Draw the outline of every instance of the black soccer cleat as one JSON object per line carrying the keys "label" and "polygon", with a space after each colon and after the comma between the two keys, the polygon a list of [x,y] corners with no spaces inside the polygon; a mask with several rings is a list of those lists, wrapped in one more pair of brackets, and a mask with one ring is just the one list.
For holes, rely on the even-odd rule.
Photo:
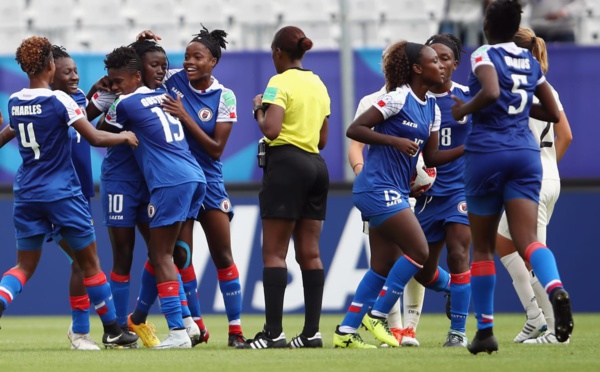
{"label": "black soccer cleat", "polygon": [[557,340],[562,343],[568,340],[574,328],[574,323],[572,315],[569,294],[562,288],[558,288],[551,292],[551,303],[552,303],[555,320],[555,335]]}
{"label": "black soccer cleat", "polygon": [[136,348],[137,345],[138,335],[132,332],[126,332],[122,331],[118,334],[113,334],[105,332],[103,336],[102,341],[106,348]]}
{"label": "black soccer cleat", "polygon": [[472,343],[468,345],[467,344],[467,348],[472,354],[476,355],[480,352],[486,352],[490,354],[495,351],[498,352],[498,343],[494,335],[492,334],[484,338],[480,338],[480,331],[477,331]]}
{"label": "black soccer cleat", "polygon": [[285,335],[282,331],[277,337],[270,337],[267,331],[264,330],[256,334],[255,338],[250,341],[246,343],[241,343],[235,346],[236,349],[256,349],[279,348],[286,348],[287,346]]}
{"label": "black soccer cleat", "polygon": [[228,335],[228,347],[236,347],[239,345],[243,345],[248,343],[249,341],[244,337],[242,333],[234,333]]}
{"label": "black soccer cleat", "polygon": [[293,349],[298,348],[323,348],[322,336],[320,332],[316,332],[313,337],[307,337],[302,334],[292,338],[292,340],[286,346]]}
{"label": "black soccer cleat", "polygon": [[445,313],[448,319],[450,320],[452,319],[451,314],[451,293],[447,293],[444,295],[446,299],[445,306]]}

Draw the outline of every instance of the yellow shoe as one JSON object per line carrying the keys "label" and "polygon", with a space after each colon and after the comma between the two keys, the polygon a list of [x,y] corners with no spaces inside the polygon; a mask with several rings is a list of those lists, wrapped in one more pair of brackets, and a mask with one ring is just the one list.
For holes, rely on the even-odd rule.
{"label": "yellow shoe", "polygon": [[335,348],[345,348],[370,349],[374,349],[377,347],[374,345],[366,344],[358,333],[352,333],[344,334],[339,331],[339,326],[337,326],[333,336],[333,344]]}
{"label": "yellow shoe", "polygon": [[381,318],[372,316],[370,310],[364,317],[362,323],[378,340],[390,346],[394,347],[398,347],[399,343],[395,336],[392,333],[389,328],[388,322],[386,318]]}
{"label": "yellow shoe", "polygon": [[160,344],[160,340],[158,338],[155,334],[156,330],[153,324],[147,322],[139,324],[134,324],[131,319],[131,314],[128,317],[128,325],[129,329],[137,334],[143,343],[145,347],[152,348],[157,346]]}

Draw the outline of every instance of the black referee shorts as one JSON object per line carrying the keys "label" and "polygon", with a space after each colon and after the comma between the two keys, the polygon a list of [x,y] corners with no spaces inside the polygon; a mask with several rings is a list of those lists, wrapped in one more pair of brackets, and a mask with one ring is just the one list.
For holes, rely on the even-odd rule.
{"label": "black referee shorts", "polygon": [[261,217],[265,219],[287,219],[298,220],[302,219],[325,220],[326,215],[327,199],[329,184],[329,175],[327,167],[321,155],[307,152],[293,145],[271,146],[267,151],[267,165],[264,171],[262,185],[259,195]]}

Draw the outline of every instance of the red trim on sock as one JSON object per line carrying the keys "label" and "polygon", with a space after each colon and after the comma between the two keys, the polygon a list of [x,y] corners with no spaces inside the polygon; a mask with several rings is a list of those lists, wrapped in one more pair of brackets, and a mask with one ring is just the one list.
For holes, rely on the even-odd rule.
{"label": "red trim on sock", "polygon": [[403,256],[411,263],[420,269],[424,268],[422,267],[424,266],[418,263],[408,256],[409,255],[404,254]]}
{"label": "red trim on sock", "polygon": [[110,273],[110,279],[115,282],[126,283],[130,281],[130,274],[124,275],[117,274],[112,271]]}
{"label": "red trim on sock", "polygon": [[456,284],[466,284],[470,283],[471,279],[471,271],[469,270],[467,271],[462,273],[456,274],[450,274],[451,279],[451,283]]}
{"label": "red trim on sock", "polygon": [[545,245],[539,242],[534,242],[527,247],[525,251],[525,258],[528,263],[530,262],[530,258],[534,251],[535,251],[542,248],[548,249]]}
{"label": "red trim on sock", "polygon": [[192,266],[191,264],[190,266],[184,269],[180,269],[180,272],[182,279],[183,282],[191,282],[195,280],[196,280],[196,275],[193,264]]}
{"label": "red trim on sock", "polygon": [[159,298],[170,297],[179,297],[179,282],[177,281],[169,281],[157,284],[158,294]]}
{"label": "red trim on sock", "polygon": [[181,300],[181,305],[184,306],[188,306],[188,301],[186,300]]}
{"label": "red trim on sock", "polygon": [[104,273],[105,272],[100,271],[99,273],[95,275],[90,277],[84,278],[84,284],[86,287],[99,286],[107,283],[106,277]]}
{"label": "red trim on sock", "polygon": [[229,325],[229,332],[227,332],[231,335],[232,334],[243,334],[241,325]]}
{"label": "red trim on sock", "polygon": [[101,316],[105,315],[108,311],[108,306],[105,305],[101,307],[96,309],[97,314],[101,317]]}
{"label": "red trim on sock", "polygon": [[71,309],[74,310],[85,311],[89,309],[90,307],[90,300],[88,295],[85,295],[81,296],[70,296],[70,301]]}
{"label": "red trim on sock", "polygon": [[202,318],[196,318],[198,319],[194,319],[194,321],[198,326],[200,330],[206,330],[206,327],[204,323]]}
{"label": "red trim on sock", "polygon": [[11,269],[6,272],[5,272],[3,276],[5,276],[9,275],[13,276],[19,280],[22,286],[24,286],[27,280],[24,272],[16,268],[11,268]]}
{"label": "red trim on sock", "polygon": [[380,297],[386,296],[385,295],[387,291],[387,287],[383,287],[380,292],[379,294],[379,298]]}
{"label": "red trim on sock", "polygon": [[239,273],[236,265],[234,264],[229,267],[224,269],[218,269],[217,272],[218,276],[218,280],[224,282],[234,280],[239,278]]}
{"label": "red trim on sock", "polygon": [[362,306],[350,305],[349,309],[348,307],[348,312],[355,313],[359,313],[362,308]]}
{"label": "red trim on sock", "polygon": [[150,262],[151,261],[146,261],[144,268],[146,271],[152,275],[155,275],[155,271],[154,268]]}
{"label": "red trim on sock", "polygon": [[429,286],[430,286],[436,282],[439,277],[439,269],[436,268],[436,271],[432,280],[425,285],[426,287]]}
{"label": "red trim on sock", "polygon": [[494,275],[496,274],[494,261],[479,261],[477,262],[473,262],[471,265],[471,275],[474,276],[485,276]]}
{"label": "red trim on sock", "polygon": [[6,300],[7,304],[10,304],[12,301],[12,299],[9,294],[3,291],[0,291],[0,297],[4,298]]}
{"label": "red trim on sock", "polygon": [[553,290],[557,288],[562,288],[564,287],[562,283],[563,282],[557,281],[555,283],[546,288],[546,293],[550,294],[552,291]]}

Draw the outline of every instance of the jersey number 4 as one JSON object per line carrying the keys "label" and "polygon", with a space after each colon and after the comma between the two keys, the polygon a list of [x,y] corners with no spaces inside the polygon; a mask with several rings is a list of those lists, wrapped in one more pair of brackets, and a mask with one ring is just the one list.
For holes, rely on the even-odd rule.
{"label": "jersey number 4", "polygon": [[40,154],[39,145],[36,140],[35,134],[34,132],[33,123],[24,124],[20,122],[18,125],[20,136],[21,145],[25,148],[31,148],[34,153],[34,159],[37,160],[40,158]]}

